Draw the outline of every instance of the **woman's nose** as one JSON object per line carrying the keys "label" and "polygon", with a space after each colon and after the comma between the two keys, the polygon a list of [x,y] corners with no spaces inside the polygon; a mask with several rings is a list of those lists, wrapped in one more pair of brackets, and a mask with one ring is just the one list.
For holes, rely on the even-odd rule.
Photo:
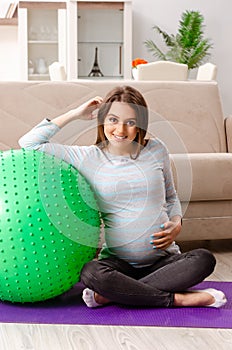
{"label": "woman's nose", "polygon": [[119,122],[117,125],[117,132],[120,133],[124,133],[125,129],[125,124],[123,122]]}

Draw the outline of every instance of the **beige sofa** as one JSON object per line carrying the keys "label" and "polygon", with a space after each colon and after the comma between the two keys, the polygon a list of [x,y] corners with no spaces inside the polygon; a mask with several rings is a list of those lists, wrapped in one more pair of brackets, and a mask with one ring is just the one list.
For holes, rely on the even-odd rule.
{"label": "beige sofa", "polygon": [[[19,148],[17,139],[45,117],[53,117],[79,104],[96,95],[104,96],[111,88],[121,84],[130,84],[142,92],[149,106],[150,114],[149,133],[153,136],[158,136],[166,143],[169,149],[173,163],[173,171],[177,189],[182,203],[184,217],[182,233],[178,239],[183,240],[219,239],[232,238],[232,152],[232,118],[224,119],[217,82],[209,82],[183,81],[185,82],[119,81],[80,80],[73,82],[0,82],[0,149]],[[61,142],[72,144],[91,144],[95,139],[95,122],[82,120],[69,125],[58,134],[55,140]]]}

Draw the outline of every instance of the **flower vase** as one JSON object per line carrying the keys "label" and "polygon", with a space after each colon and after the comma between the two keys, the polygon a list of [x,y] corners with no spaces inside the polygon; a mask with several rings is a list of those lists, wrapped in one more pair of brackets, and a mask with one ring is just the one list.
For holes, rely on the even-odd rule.
{"label": "flower vase", "polygon": [[132,67],[132,76],[134,80],[138,80],[138,70],[135,66],[133,69]]}

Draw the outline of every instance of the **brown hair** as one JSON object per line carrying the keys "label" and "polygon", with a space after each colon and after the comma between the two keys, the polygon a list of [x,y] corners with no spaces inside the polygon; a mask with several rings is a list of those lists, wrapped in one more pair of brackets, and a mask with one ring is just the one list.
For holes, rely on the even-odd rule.
{"label": "brown hair", "polygon": [[144,98],[140,92],[136,89],[130,86],[121,86],[115,88],[108,93],[104,99],[102,104],[98,112],[98,116],[97,137],[95,144],[102,148],[104,148],[107,144],[107,139],[104,133],[104,121],[110,109],[113,102],[123,102],[129,104],[131,108],[135,111],[136,119],[136,123],[138,130],[136,137],[134,141],[138,145],[136,155],[132,158],[137,158],[144,143],[148,125],[148,111],[147,104]]}

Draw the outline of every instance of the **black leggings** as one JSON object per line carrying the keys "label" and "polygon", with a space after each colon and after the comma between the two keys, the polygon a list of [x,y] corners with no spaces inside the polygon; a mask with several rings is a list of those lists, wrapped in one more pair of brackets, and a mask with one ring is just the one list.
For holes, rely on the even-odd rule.
{"label": "black leggings", "polygon": [[114,257],[98,260],[94,260],[86,264],[83,268],[81,274],[81,280],[84,285],[97,293],[113,302],[122,304],[161,307],[173,307],[174,293],[186,291],[189,288],[201,282],[213,272],[216,262],[215,258],[208,250],[199,248],[182,254],[168,254],[161,258],[153,265],[141,268],[136,268],[124,261]]}

